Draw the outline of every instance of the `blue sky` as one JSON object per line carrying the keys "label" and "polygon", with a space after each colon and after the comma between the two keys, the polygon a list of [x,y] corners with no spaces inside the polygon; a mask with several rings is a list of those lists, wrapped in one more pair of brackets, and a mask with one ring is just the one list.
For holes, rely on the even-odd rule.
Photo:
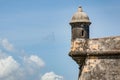
{"label": "blue sky", "polygon": [[[42,76],[47,73],[49,73],[53,75],[61,78],[62,77],[66,80],[77,80],[78,70],[78,66],[68,55],[69,49],[70,51],[71,30],[69,23],[73,14],[76,12],[78,7],[82,6],[84,11],[88,14],[90,19],[92,23],[90,27],[90,36],[91,38],[111,36],[116,36],[120,35],[120,4],[119,6],[120,1],[118,0],[86,0],[33,0],[0,0],[0,48],[1,52],[0,53],[3,58],[0,58],[4,60],[9,60],[14,63],[16,69],[19,68],[21,72],[25,72],[26,71],[30,72],[32,67],[34,74],[28,74],[31,75],[29,78],[22,76],[26,80],[42,80],[40,76]],[[36,65],[40,68],[37,68],[30,63],[34,63],[39,64],[40,60],[44,63],[44,67],[43,68],[43,64],[39,65]],[[11,72],[10,73],[6,75],[10,77],[14,75],[15,74],[11,75],[14,70],[10,68]],[[2,74],[4,75],[1,71],[0,78],[1,79],[7,80],[8,79],[1,75]],[[18,71],[17,77],[20,77],[20,73]],[[3,54],[8,56],[4,57]],[[27,66],[28,70],[25,70]],[[12,78],[12,79],[18,79],[16,78]],[[24,73],[24,75],[28,75],[26,74]],[[19,65],[15,64],[18,63]]]}

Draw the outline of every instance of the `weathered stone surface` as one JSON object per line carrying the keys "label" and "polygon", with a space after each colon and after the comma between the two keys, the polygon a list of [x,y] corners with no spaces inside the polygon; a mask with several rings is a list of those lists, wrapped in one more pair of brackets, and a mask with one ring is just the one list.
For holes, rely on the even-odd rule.
{"label": "weathered stone surface", "polygon": [[73,41],[72,40],[71,47],[71,51],[85,51],[88,46],[87,45],[87,40],[83,39],[77,39]]}
{"label": "weathered stone surface", "polygon": [[103,55],[112,54],[116,54],[120,53],[120,36],[116,36],[118,37],[111,37],[103,38],[89,39],[85,40],[87,39],[77,39],[73,41],[72,42],[71,48],[71,52],[75,52],[73,53],[78,52],[80,56],[81,55],[83,54],[81,53],[85,54],[83,53],[87,53],[87,55]]}
{"label": "weathered stone surface", "polygon": [[118,37],[111,37],[103,38],[93,39],[89,39],[88,43],[88,47],[87,51],[109,51],[113,50],[111,51],[115,50],[113,51],[120,50],[120,36],[116,36]]}
{"label": "weathered stone surface", "polygon": [[87,14],[83,11],[81,5],[78,9],[78,10],[73,16],[70,22],[70,23],[83,22],[91,23]]}
{"label": "weathered stone surface", "polygon": [[79,38],[73,41],[72,40],[71,50],[69,54],[76,62],[80,67],[80,71],[79,80],[120,80],[120,62],[119,64],[120,60],[120,36],[115,37],[100,38],[92,39],[81,39]]}
{"label": "weathered stone surface", "polygon": [[91,23],[88,16],[83,12],[81,7],[79,7],[77,12],[74,14],[70,23],[72,31],[71,45],[71,49],[69,53],[69,57],[70,55],[74,61],[75,60],[76,62],[79,66],[80,71],[79,74],[79,80],[120,80],[120,36],[113,37],[99,38],[93,39],[89,39],[89,27]]}
{"label": "weathered stone surface", "polygon": [[79,80],[120,80],[120,55],[118,56],[96,56],[98,57],[92,56],[88,56],[85,62],[85,64],[82,70],[81,76],[80,76]]}

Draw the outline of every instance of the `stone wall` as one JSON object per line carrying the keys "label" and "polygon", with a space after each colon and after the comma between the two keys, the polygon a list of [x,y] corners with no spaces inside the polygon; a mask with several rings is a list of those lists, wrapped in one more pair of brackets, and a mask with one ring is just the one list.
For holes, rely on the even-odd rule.
{"label": "stone wall", "polygon": [[87,51],[88,53],[91,52],[104,52],[105,50],[105,52],[109,51],[107,52],[113,51],[111,52],[115,51],[119,51],[120,49],[120,36],[116,37],[112,37],[102,38],[94,39],[90,39],[88,42],[88,47]]}
{"label": "stone wall", "polygon": [[98,54],[97,55],[101,53],[102,54],[106,53],[104,54],[111,53],[116,53],[120,52],[120,36],[116,36],[118,37],[109,37],[103,38],[89,39],[77,39],[73,41],[72,40],[71,47],[71,52],[77,52],[84,53],[85,52],[89,55],[90,53],[90,55],[94,54]]}
{"label": "stone wall", "polygon": [[120,80],[120,36],[116,36],[118,37],[108,37],[104,38],[88,39],[77,39],[73,41],[72,42],[71,46],[71,50],[69,54],[77,63],[80,67],[80,71],[79,80]]}
{"label": "stone wall", "polygon": [[117,56],[98,56],[94,57],[96,56],[91,56],[87,57],[84,66],[83,64],[83,68],[81,74],[79,78],[79,80],[120,80],[120,54],[119,56],[115,55]]}

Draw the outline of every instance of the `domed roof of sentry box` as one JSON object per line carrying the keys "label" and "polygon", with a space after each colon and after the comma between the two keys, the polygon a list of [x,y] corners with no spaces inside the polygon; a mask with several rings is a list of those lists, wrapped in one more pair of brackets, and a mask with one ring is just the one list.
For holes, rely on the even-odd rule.
{"label": "domed roof of sentry box", "polygon": [[82,22],[91,23],[88,16],[85,12],[83,12],[81,5],[78,9],[78,10],[73,16],[70,22],[71,23]]}

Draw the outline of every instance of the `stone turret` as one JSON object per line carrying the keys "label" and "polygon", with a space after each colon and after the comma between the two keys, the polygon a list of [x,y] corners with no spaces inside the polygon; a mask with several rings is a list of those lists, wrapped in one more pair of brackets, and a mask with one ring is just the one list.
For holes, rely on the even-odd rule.
{"label": "stone turret", "polygon": [[89,26],[91,23],[89,19],[89,18],[85,12],[83,12],[82,7],[79,7],[77,12],[73,15],[72,20],[71,19],[70,24],[72,27],[71,26],[72,32],[72,40],[74,40],[78,38],[88,39],[89,37]]}
{"label": "stone turret", "polygon": [[93,39],[89,39],[89,27],[91,23],[89,19],[89,18],[85,12],[83,12],[82,7],[79,7],[77,12],[73,15],[71,22],[70,20],[70,25],[72,26],[71,30],[72,30],[71,49],[69,53],[69,55],[79,66],[79,70],[80,68],[78,80],[120,80],[120,36],[113,37],[97,38]]}

